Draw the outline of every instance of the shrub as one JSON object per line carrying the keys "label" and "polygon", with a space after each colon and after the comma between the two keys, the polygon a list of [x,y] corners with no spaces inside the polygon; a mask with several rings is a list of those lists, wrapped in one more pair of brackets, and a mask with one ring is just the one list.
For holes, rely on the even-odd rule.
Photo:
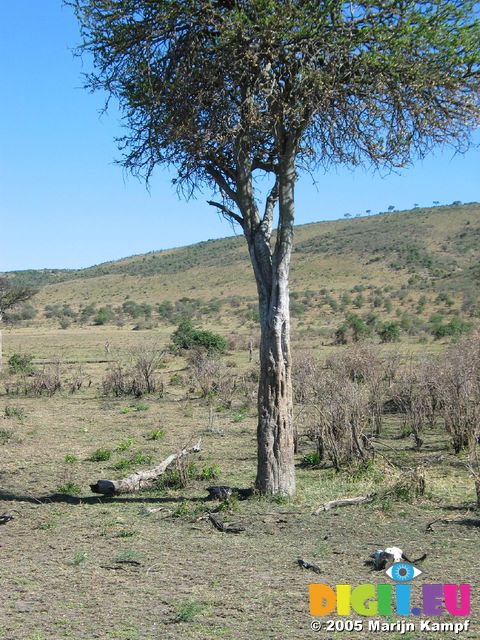
{"label": "shrub", "polygon": [[115,317],[115,314],[111,306],[100,307],[93,320],[94,325],[101,326],[109,323],[113,321]]}
{"label": "shrub", "polygon": [[120,442],[117,447],[117,451],[125,451],[129,449],[134,443],[135,441],[133,437],[129,437],[125,440]]}
{"label": "shrub", "polygon": [[217,464],[211,464],[205,463],[200,474],[200,480],[213,480],[219,478],[221,473],[220,468]]}
{"label": "shrub", "polygon": [[34,355],[25,353],[20,353],[16,352],[10,357],[8,361],[9,369],[10,373],[17,374],[28,374],[32,373],[33,369],[32,363]]}
{"label": "shrub", "polygon": [[354,342],[359,341],[363,337],[367,336],[371,332],[363,319],[358,316],[354,314],[348,314],[347,319],[346,317],[347,325],[352,329],[352,337]]}
{"label": "shrub", "polygon": [[11,429],[1,428],[0,429],[0,444],[5,444],[14,438],[14,433]]}
{"label": "shrub", "polygon": [[161,429],[157,429],[149,433],[147,437],[148,440],[156,441],[164,438],[165,434],[164,430]]}
{"label": "shrub", "polygon": [[25,389],[25,393],[32,393],[33,395],[40,396],[44,394],[48,396],[53,396],[62,386],[61,377],[60,364],[58,361],[56,364],[48,367],[44,367],[42,371],[38,371],[34,372],[29,385]]}
{"label": "shrub", "polygon": [[320,465],[322,461],[322,459],[321,455],[317,452],[310,452],[312,453],[305,454],[302,459],[302,466],[307,467],[316,467]]}
{"label": "shrub", "polygon": [[347,344],[348,341],[347,336],[348,330],[348,326],[346,323],[342,323],[344,324],[340,325],[335,332],[334,337],[335,344],[340,345]]}
{"label": "shrub", "polygon": [[[113,395],[117,397],[124,395],[132,395],[139,398],[146,394],[154,393],[160,387],[161,393],[163,385],[159,383],[156,371],[161,365],[161,361],[162,353],[156,350],[149,350],[144,347],[134,352],[134,361],[130,366],[126,366],[119,363],[114,363],[103,379],[102,384],[105,395]],[[137,408],[137,410],[147,410],[148,406],[144,409]]]}
{"label": "shrub", "polygon": [[400,325],[396,322],[384,322],[377,331],[382,343],[388,343],[395,342],[399,341],[400,337]]}
{"label": "shrub", "polygon": [[91,454],[91,455],[88,459],[89,461],[98,462],[103,461],[107,461],[111,458],[112,452],[110,449],[104,448],[99,448]]}
{"label": "shrub", "polygon": [[198,613],[204,609],[204,605],[198,602],[192,601],[188,601],[181,603],[176,606],[176,615],[175,622],[188,622],[192,620]]}
{"label": "shrub", "polygon": [[349,338],[350,336],[354,343],[370,334],[370,327],[366,324],[364,320],[357,315],[350,312],[346,317],[345,321],[335,332],[335,344],[347,344]]}
{"label": "shrub", "polygon": [[457,317],[453,317],[449,322],[444,324],[438,323],[432,323],[432,334],[436,339],[440,339],[444,337],[458,337],[469,332],[472,329],[470,324]]}
{"label": "shrub", "polygon": [[228,372],[226,366],[218,357],[215,353],[210,353],[204,349],[199,348],[191,350],[188,360],[190,367],[192,387],[201,389],[202,398],[211,398],[215,395],[220,400],[222,408],[227,409],[231,408],[238,381],[236,376]]}
{"label": "shrub", "polygon": [[73,482],[69,481],[58,487],[58,493],[62,494],[71,495],[77,495],[81,493],[81,487],[77,484]]}
{"label": "shrub", "polygon": [[26,414],[25,409],[22,407],[18,406],[6,405],[4,409],[4,413],[5,417],[16,418],[19,420],[23,420]]}
{"label": "shrub", "polygon": [[227,344],[225,339],[219,335],[209,331],[195,329],[189,320],[185,320],[180,323],[175,331],[172,335],[172,341],[175,347],[179,349],[184,349],[188,350],[194,347],[204,347],[209,352],[213,351],[222,352],[226,350]]}

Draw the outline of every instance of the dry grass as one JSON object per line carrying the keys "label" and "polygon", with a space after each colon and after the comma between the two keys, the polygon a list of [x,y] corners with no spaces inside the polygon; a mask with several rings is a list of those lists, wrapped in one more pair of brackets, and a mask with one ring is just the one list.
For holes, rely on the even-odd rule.
{"label": "dry grass", "polygon": [[[363,561],[378,546],[397,545],[414,555],[429,554],[422,568],[427,582],[478,582],[472,560],[478,556],[480,518],[466,509],[474,500],[474,487],[462,463],[447,448],[447,437],[438,430],[426,431],[424,449],[416,453],[410,440],[398,440],[399,420],[387,419],[382,452],[399,465],[424,464],[427,470],[427,496],[412,502],[390,495],[367,505],[333,510],[318,516],[311,515],[318,505],[333,498],[357,495],[381,488],[392,474],[381,457],[366,473],[336,473],[331,469],[298,468],[298,496],[288,502],[253,498],[235,503],[233,511],[221,514],[228,522],[240,522],[247,531],[238,535],[221,534],[203,516],[211,505],[206,501],[208,481],[193,480],[186,489],[160,489],[111,499],[93,496],[88,485],[100,478],[119,478],[127,473],[117,468],[121,460],[158,460],[202,434],[204,451],[193,460],[200,471],[204,464],[219,464],[221,484],[250,487],[255,476],[255,414],[237,398],[231,409],[215,412],[214,429],[209,431],[209,404],[184,386],[170,385],[171,376],[185,367],[184,359],[171,357],[159,372],[166,385],[164,398],[154,395],[139,400],[104,398],[98,389],[107,365],[102,348],[106,334],[118,357],[126,357],[136,344],[165,345],[167,333],[87,328],[73,331],[26,329],[10,333],[5,340],[9,353],[22,348],[45,360],[60,353],[65,361],[82,360],[93,385],[72,396],[66,390],[50,398],[0,397],[0,417],[6,405],[22,408],[21,415],[0,418],[1,426],[15,435],[0,446],[2,457],[0,512],[15,509],[15,519],[0,529],[0,550],[3,591],[0,609],[0,639],[8,640],[176,639],[284,640],[311,638],[307,584],[320,579],[300,569],[295,560],[301,556],[322,567],[321,580],[331,584],[383,581],[383,574],[372,574]],[[225,356],[240,372],[250,367],[246,350]],[[435,525],[429,534],[424,529],[431,520],[461,516],[457,523]],[[95,462],[88,460],[99,447],[113,451],[109,460]],[[473,601],[472,630],[463,638],[477,638],[480,621]],[[59,488],[78,485],[78,496],[59,494]],[[163,438],[151,439],[150,433],[163,430]],[[148,467],[131,461],[129,470]],[[311,447],[305,446],[299,451],[298,462]],[[318,347],[325,356],[333,347]]]}

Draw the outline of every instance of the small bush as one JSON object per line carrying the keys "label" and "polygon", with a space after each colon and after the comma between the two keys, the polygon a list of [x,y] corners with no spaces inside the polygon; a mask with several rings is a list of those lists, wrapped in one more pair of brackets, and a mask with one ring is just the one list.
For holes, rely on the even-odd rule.
{"label": "small bush", "polygon": [[436,322],[432,323],[432,334],[437,340],[445,337],[458,337],[468,333],[471,329],[471,325],[457,317],[453,317],[448,323],[444,324]]}
{"label": "small bush", "polygon": [[185,320],[179,324],[172,336],[172,343],[176,348],[188,350],[194,347],[203,347],[210,352],[214,351],[222,353],[227,349],[227,341],[219,335],[209,331],[195,329],[189,320]]}
{"label": "small bush", "polygon": [[5,405],[4,413],[5,417],[17,418],[19,420],[23,420],[26,414],[25,413],[25,409],[22,407],[9,405]]}
{"label": "small bush", "polygon": [[147,439],[155,441],[163,439],[165,435],[164,431],[160,429],[151,432],[147,435]]}
{"label": "small bush", "polygon": [[400,325],[396,322],[384,322],[377,331],[382,343],[387,343],[398,342],[400,339]]}
{"label": "small bush", "polygon": [[181,603],[176,606],[176,616],[175,620],[177,623],[184,622],[190,622],[199,612],[203,610],[204,606],[200,603],[195,601],[187,601],[182,603]]}
{"label": "small bush", "polygon": [[115,318],[115,314],[111,306],[106,306],[99,309],[95,316],[93,320],[93,325],[100,326],[105,325],[112,322]]}
{"label": "small bush", "polygon": [[0,444],[5,444],[11,440],[12,440],[14,436],[13,431],[9,429],[1,428],[0,431]]}
{"label": "small bush", "polygon": [[302,459],[302,466],[307,467],[318,467],[322,462],[322,456],[317,452],[310,452],[312,453],[305,454]]}
{"label": "small bush", "polygon": [[[102,381],[103,391],[105,395],[112,395],[119,397],[125,395],[130,395],[139,398],[146,394],[152,394],[160,388],[161,395],[163,392],[163,384],[159,384],[158,378],[156,370],[162,366],[161,359],[163,354],[157,350],[148,350],[144,348],[136,351],[133,355],[133,362],[129,367],[117,362],[113,364]],[[129,410],[121,410],[126,414]]]}
{"label": "small bush", "polygon": [[217,464],[210,464],[206,463],[203,467],[200,476],[200,480],[211,480],[219,478],[221,473],[220,468]]}
{"label": "small bush", "polygon": [[152,456],[148,454],[146,454],[142,452],[137,452],[131,459],[131,464],[135,465],[139,465],[150,464],[152,461]]}
{"label": "small bush", "polygon": [[16,352],[10,357],[8,361],[9,369],[10,373],[15,374],[23,374],[27,375],[33,372],[33,368],[32,363],[34,355],[30,354]]}
{"label": "small bush", "polygon": [[66,454],[64,460],[67,463],[72,464],[78,461],[78,457],[72,454]]}
{"label": "small bush", "polygon": [[71,481],[70,481],[63,484],[58,487],[58,493],[62,494],[71,495],[77,495],[81,493],[81,487],[77,484]]}
{"label": "small bush", "polygon": [[125,440],[119,443],[117,447],[117,451],[125,451],[129,449],[133,444],[134,442],[135,441],[133,437],[130,437]]}
{"label": "small bush", "polygon": [[30,384],[26,387],[25,392],[30,393],[36,396],[41,396],[44,394],[50,397],[54,395],[62,386],[60,366],[58,361],[57,363],[48,367],[44,367],[42,371],[35,371],[32,376]]}
{"label": "small bush", "polygon": [[112,466],[116,470],[122,471],[126,471],[130,469],[131,465],[131,460],[130,460],[126,458],[123,458],[119,460]]}
{"label": "small bush", "polygon": [[96,462],[106,461],[110,460],[112,453],[113,452],[109,449],[105,448],[100,448],[93,452],[92,454],[88,459],[89,461]]}

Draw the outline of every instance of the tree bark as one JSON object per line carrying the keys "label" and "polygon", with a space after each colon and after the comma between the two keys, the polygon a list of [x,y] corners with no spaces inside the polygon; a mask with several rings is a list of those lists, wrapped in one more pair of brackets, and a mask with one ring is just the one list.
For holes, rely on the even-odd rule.
{"label": "tree bark", "polygon": [[258,396],[258,423],[257,430],[258,452],[256,487],[261,493],[273,495],[278,494],[289,496],[295,493],[294,439],[291,370],[289,294],[289,267],[293,235],[294,201],[293,191],[295,176],[294,154],[292,149],[285,157],[279,171],[279,222],[274,253],[265,251],[265,245],[269,245],[268,231],[260,226],[253,243],[249,243],[258,289],[261,333],[260,346],[260,376]]}

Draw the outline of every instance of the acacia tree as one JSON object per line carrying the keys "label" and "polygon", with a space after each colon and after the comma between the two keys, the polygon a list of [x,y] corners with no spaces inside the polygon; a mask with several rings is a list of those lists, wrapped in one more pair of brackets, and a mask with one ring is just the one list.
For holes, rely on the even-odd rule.
{"label": "acacia tree", "polygon": [[[93,71],[87,75],[86,86],[92,90],[103,90],[118,101],[127,130],[120,140],[123,167],[148,180],[156,165],[171,165],[177,170],[176,185],[188,195],[201,186],[214,189],[221,197],[208,202],[243,229],[258,289],[261,332],[258,407],[258,462],[256,486],[262,493],[295,493],[288,276],[293,237],[294,188],[298,172],[341,163],[401,167],[439,143],[450,143],[461,150],[467,146],[469,129],[478,118],[479,29],[473,0],[365,0],[361,2],[273,0],[65,0],[75,8],[83,32],[80,50],[93,56]],[[258,174],[269,176],[268,190],[255,188]]]}
{"label": "acacia tree", "polygon": [[[3,314],[8,310],[14,307],[18,304],[26,301],[32,297],[37,291],[31,287],[23,286],[14,286],[5,278],[0,278],[0,325],[3,318]],[[3,367],[3,356],[2,333],[0,328],[0,372]]]}

